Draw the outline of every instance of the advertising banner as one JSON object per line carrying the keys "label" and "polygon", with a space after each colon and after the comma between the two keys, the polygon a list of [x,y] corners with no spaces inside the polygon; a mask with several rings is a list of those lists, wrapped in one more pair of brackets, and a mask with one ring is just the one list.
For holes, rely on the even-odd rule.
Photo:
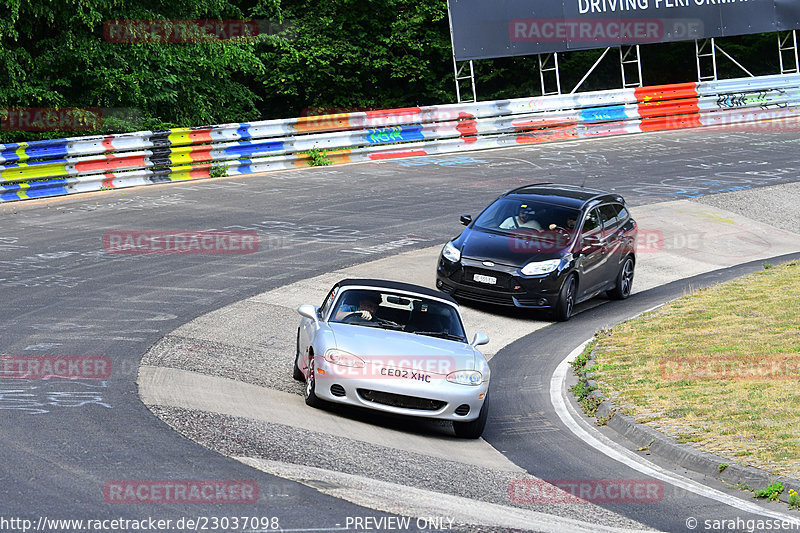
{"label": "advertising banner", "polygon": [[789,30],[800,28],[800,1],[794,0],[449,0],[454,52],[458,61],[601,48],[613,46],[670,42]]}

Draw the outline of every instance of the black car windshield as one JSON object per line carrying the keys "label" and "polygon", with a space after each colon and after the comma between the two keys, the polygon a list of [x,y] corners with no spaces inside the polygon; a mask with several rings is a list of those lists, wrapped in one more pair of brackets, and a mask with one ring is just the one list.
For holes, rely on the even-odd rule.
{"label": "black car windshield", "polygon": [[458,313],[452,305],[420,296],[413,296],[375,289],[350,289],[343,292],[339,298],[330,318],[330,322],[351,324],[362,326],[398,330],[416,334],[444,338],[464,342],[468,342]]}
{"label": "black car windshield", "polygon": [[543,238],[560,239],[565,234],[570,236],[574,233],[580,217],[580,211],[572,208],[546,203],[505,197],[499,199],[489,206],[476,220],[473,227],[476,229],[509,234],[529,234],[536,238]]}

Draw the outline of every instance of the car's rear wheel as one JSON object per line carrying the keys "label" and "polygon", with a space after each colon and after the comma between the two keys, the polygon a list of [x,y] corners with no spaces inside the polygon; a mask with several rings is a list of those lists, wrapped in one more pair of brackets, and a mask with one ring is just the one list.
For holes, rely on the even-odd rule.
{"label": "car's rear wheel", "polygon": [[606,292],[606,294],[612,299],[621,300],[629,297],[631,293],[633,279],[634,275],[635,263],[632,257],[628,256],[625,260],[618,274],[615,288]]}
{"label": "car's rear wheel", "polygon": [[462,438],[475,439],[480,438],[484,430],[488,417],[488,395],[487,395],[481,408],[478,418],[472,421],[466,422],[453,421],[453,426],[456,436]]}
{"label": "car's rear wheel", "polygon": [[294,362],[293,373],[293,379],[300,381],[304,381],[305,377],[299,367],[300,352],[299,343],[300,331],[298,327],[296,350],[296,354]]}
{"label": "car's rear wheel", "polygon": [[312,356],[309,361],[308,374],[305,379],[306,381],[306,385],[304,391],[305,402],[308,406],[315,407],[319,407],[322,402],[315,394],[315,383],[316,385],[315,375],[316,371],[315,366],[314,357]]}
{"label": "car's rear wheel", "polygon": [[571,274],[567,279],[563,285],[559,293],[559,297],[553,314],[556,321],[568,321],[572,315],[575,303],[575,299],[577,290],[577,281],[575,275]]}

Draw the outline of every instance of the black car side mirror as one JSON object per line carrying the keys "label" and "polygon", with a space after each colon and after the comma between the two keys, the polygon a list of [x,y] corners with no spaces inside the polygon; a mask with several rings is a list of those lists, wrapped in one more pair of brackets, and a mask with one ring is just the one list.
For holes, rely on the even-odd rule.
{"label": "black car side mirror", "polygon": [[583,248],[596,248],[602,246],[603,244],[601,237],[597,235],[589,235],[583,237],[581,241]]}
{"label": "black car side mirror", "polygon": [[462,225],[468,226],[472,221],[471,215],[461,215],[460,217],[460,221]]}

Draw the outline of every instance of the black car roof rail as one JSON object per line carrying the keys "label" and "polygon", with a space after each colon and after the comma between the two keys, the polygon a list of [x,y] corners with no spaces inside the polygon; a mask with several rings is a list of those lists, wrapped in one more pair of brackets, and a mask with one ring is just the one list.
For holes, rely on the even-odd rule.
{"label": "black car roof rail", "polygon": [[520,190],[535,186],[546,185],[554,185],[554,182],[546,181],[542,182],[537,182],[518,187],[517,188],[507,192],[506,195],[511,194],[513,194]]}
{"label": "black car roof rail", "polygon": [[607,192],[581,186],[566,184],[559,184],[547,181],[545,182],[537,182],[518,187],[503,194],[500,196],[508,196],[514,194],[520,194],[520,192],[531,187],[547,185],[553,185],[557,187],[573,187],[577,189],[582,189],[588,192],[595,192],[596,194],[584,200],[580,205],[585,206],[591,203],[601,201],[610,197],[617,199],[621,198],[619,195]]}

